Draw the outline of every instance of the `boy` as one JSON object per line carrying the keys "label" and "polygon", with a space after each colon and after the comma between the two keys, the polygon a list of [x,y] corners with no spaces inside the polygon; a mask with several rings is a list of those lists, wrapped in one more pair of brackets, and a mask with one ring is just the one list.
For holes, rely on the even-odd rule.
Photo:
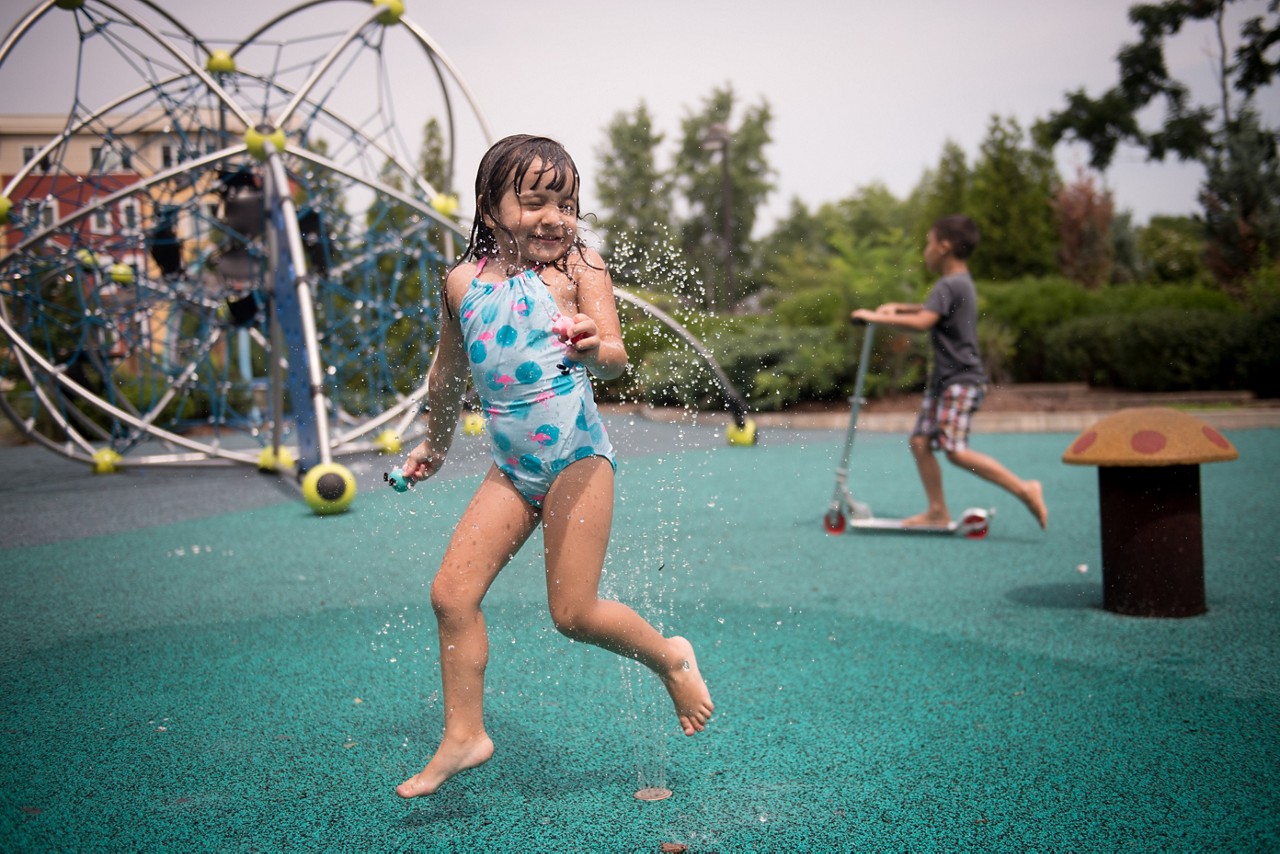
{"label": "boy", "polygon": [[978,347],[976,289],[966,263],[980,239],[976,224],[967,216],[951,215],[938,219],[928,233],[924,257],[929,272],[942,276],[935,282],[924,304],[887,303],[874,310],[859,309],[852,312],[852,319],[929,333],[935,361],[910,443],[929,505],[925,511],[904,520],[904,525],[947,525],[951,519],[943,489],[941,469],[933,451],[941,448],[950,462],[1003,488],[1022,501],[1044,530],[1048,517],[1040,481],[1020,479],[992,457],[973,450],[967,445],[971,418],[981,405],[987,382]]}

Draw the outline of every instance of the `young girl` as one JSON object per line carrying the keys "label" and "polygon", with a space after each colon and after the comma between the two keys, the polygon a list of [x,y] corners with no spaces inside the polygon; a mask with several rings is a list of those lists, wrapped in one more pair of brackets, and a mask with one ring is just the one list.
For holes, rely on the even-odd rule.
{"label": "young girl", "polygon": [[606,380],[620,376],[627,363],[610,277],[598,254],[584,246],[577,234],[579,172],[567,152],[553,140],[519,134],[499,141],[483,157],[476,178],[476,213],[469,244],[462,261],[447,275],[443,297],[446,315],[428,380],[429,408],[425,440],[410,452],[403,473],[412,478],[426,478],[438,471],[453,440],[468,368],[483,405],[495,460],[456,527],[432,586],[431,601],[437,619],[444,707],[444,733],[438,749],[423,771],[396,787],[402,798],[433,794],[452,775],[486,762],[495,750],[483,724],[484,677],[489,645],[480,603],[496,577],[541,521],[549,608],[554,625],[562,634],[638,660],[662,678],[686,736],[703,730],[714,708],[688,640],[665,637],[626,605],[597,598],[612,518],[615,455],[593,400],[587,372]]}

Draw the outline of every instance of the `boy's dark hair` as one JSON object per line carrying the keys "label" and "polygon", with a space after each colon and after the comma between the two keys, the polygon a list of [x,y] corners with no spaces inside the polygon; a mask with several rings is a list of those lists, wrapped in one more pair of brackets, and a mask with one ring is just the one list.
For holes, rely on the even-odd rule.
{"label": "boy's dark hair", "polygon": [[492,228],[484,222],[486,216],[497,224],[499,205],[511,179],[517,196],[523,191],[522,182],[531,163],[536,159],[541,161],[541,168],[530,189],[540,187],[545,177],[548,190],[559,191],[570,185],[575,209],[578,205],[579,173],[573,159],[560,143],[545,137],[520,134],[507,137],[494,144],[483,157],[477,171],[475,190],[477,207],[468,246],[462,260],[477,260],[482,257],[496,255],[497,242]]}
{"label": "boy's dark hair", "polygon": [[952,255],[959,260],[965,260],[969,258],[978,245],[980,235],[977,224],[969,217],[957,214],[940,217],[932,226],[936,242],[950,242]]}

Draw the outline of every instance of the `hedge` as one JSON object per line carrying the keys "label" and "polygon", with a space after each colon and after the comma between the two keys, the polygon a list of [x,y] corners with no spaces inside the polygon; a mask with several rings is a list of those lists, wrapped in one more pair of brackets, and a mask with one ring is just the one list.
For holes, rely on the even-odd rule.
{"label": "hedge", "polygon": [[1280,310],[1258,315],[1218,311],[1187,311],[1165,308],[1134,313],[1093,316],[1066,321],[1045,334],[1045,379],[1052,381],[1083,381],[1095,386],[1151,392],[1249,389],[1261,396],[1280,396]]}

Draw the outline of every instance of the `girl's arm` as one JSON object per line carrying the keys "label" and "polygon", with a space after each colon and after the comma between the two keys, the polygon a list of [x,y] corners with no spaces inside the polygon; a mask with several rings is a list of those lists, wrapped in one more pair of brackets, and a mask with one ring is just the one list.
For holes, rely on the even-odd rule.
{"label": "girl's arm", "polygon": [[603,261],[594,250],[586,249],[580,263],[574,265],[573,276],[577,284],[577,313],[572,318],[574,323],[566,355],[570,360],[583,363],[594,376],[606,380],[615,379],[626,370],[628,359],[622,337],[611,278]]}
{"label": "girl's arm", "polygon": [[[420,444],[410,451],[402,472],[411,479],[424,479],[438,472],[453,441],[467,379],[469,366],[455,308],[453,318],[444,314],[436,350],[428,376],[428,403],[426,435]],[[445,297],[453,306],[456,302],[451,295],[465,291],[474,273],[474,265],[461,265],[450,272],[446,282]]]}

